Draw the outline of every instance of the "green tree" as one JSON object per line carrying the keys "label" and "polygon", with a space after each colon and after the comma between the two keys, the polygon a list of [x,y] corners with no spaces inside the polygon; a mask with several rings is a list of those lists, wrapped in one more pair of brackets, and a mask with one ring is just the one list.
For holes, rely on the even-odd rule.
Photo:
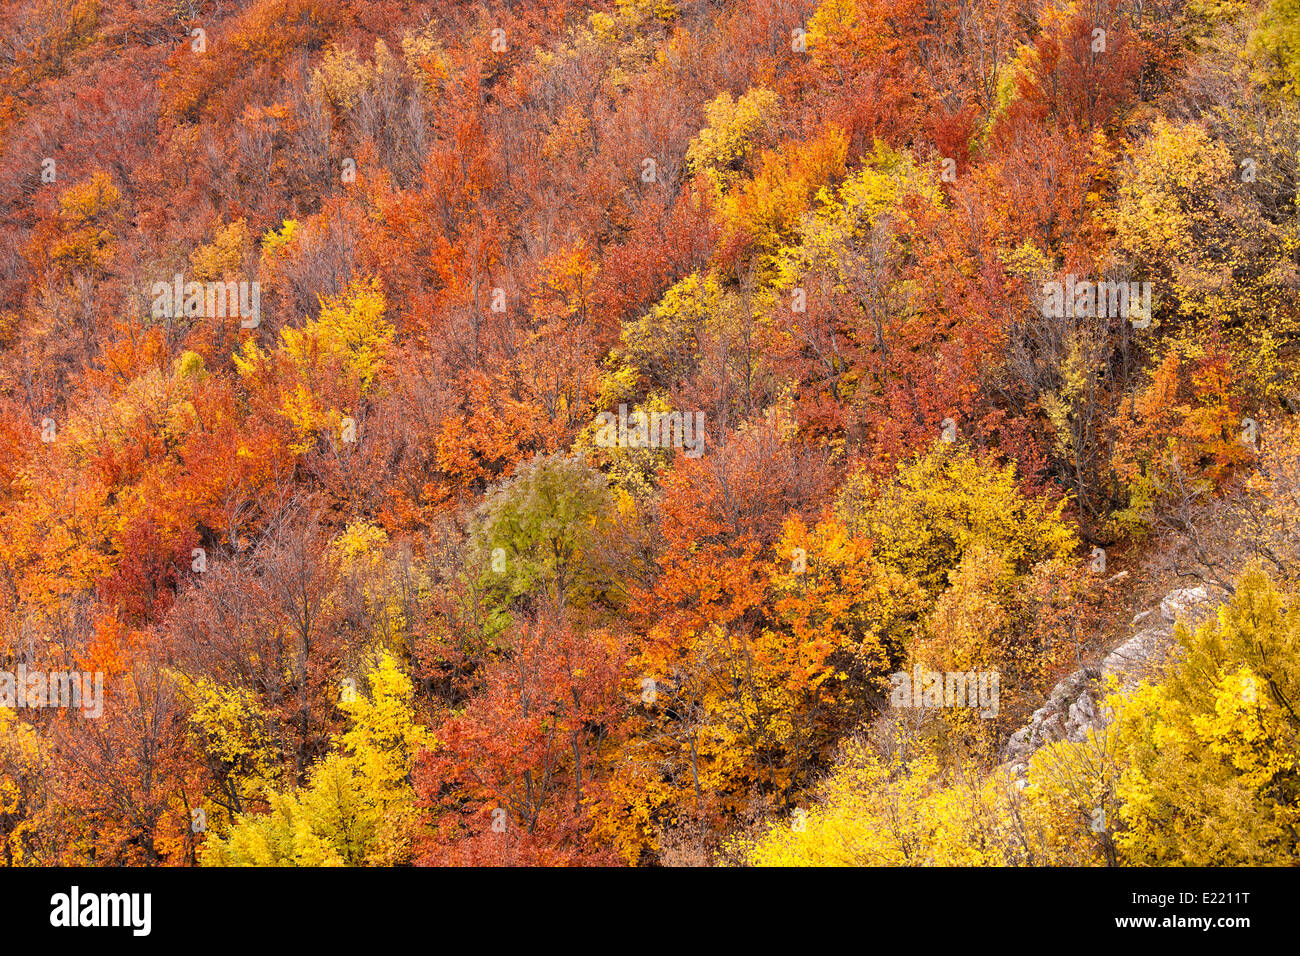
{"label": "green tree", "polygon": [[561,607],[594,598],[607,586],[609,578],[599,547],[602,535],[614,512],[613,498],[604,477],[577,457],[539,456],[519,467],[509,480],[491,491],[477,513],[470,532],[471,566],[482,568],[487,588],[503,609],[516,602],[546,599]]}

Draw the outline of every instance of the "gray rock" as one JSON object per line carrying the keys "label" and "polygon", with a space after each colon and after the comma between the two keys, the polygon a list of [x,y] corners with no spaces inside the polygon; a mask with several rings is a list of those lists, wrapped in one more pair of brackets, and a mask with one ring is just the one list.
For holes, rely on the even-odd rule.
{"label": "gray rock", "polygon": [[1181,589],[1169,593],[1161,602],[1160,609],[1162,617],[1170,623],[1174,623],[1181,617],[1185,616],[1194,607],[1206,601],[1208,596],[1207,589],[1201,585],[1195,588]]}
{"label": "gray rock", "polygon": [[[1013,777],[1020,778],[1034,752],[1046,744],[1057,740],[1084,741],[1089,730],[1104,726],[1109,720],[1107,709],[1099,705],[1107,679],[1112,678],[1123,688],[1131,687],[1144,678],[1154,676],[1164,664],[1174,644],[1173,633],[1175,621],[1203,615],[1209,595],[1204,587],[1173,590],[1161,602],[1159,623],[1146,627],[1112,650],[1103,660],[1100,668],[1082,668],[1070,674],[1055,686],[1042,707],[1034,712],[1028,724],[1011,735],[1003,751],[1003,760]],[[1135,616],[1132,626],[1147,622],[1155,612],[1153,608]]]}

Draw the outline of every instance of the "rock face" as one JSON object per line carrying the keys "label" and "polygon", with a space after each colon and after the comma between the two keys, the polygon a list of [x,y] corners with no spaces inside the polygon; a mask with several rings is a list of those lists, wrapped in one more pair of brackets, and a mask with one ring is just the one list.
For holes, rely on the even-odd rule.
{"label": "rock face", "polygon": [[1062,739],[1078,742],[1084,740],[1088,729],[1102,726],[1105,722],[1099,702],[1106,679],[1113,675],[1122,686],[1132,686],[1144,678],[1155,676],[1174,646],[1174,626],[1180,619],[1194,625],[1204,618],[1211,606],[1206,588],[1197,587],[1170,591],[1159,604],[1158,617],[1153,609],[1135,616],[1131,626],[1140,629],[1106,656],[1100,666],[1078,669],[1057,684],[1042,707],[1035,711],[1027,725],[1012,735],[1004,748],[1003,758],[1015,776],[1021,775],[1033,753],[1045,744]]}

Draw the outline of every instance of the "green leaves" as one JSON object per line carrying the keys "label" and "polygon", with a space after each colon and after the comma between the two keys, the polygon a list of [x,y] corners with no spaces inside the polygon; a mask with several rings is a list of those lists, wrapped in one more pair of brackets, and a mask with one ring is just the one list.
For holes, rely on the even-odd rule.
{"label": "green leaves", "polygon": [[491,491],[478,511],[471,531],[470,561],[501,609],[520,603],[530,604],[545,599],[560,607],[594,600],[609,582],[598,547],[606,523],[613,517],[614,505],[604,477],[577,458],[539,456],[519,468],[508,482]]}

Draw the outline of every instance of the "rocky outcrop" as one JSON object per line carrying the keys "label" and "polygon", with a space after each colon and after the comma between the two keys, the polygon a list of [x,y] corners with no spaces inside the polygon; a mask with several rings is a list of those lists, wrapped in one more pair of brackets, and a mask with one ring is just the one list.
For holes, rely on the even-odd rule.
{"label": "rocky outcrop", "polygon": [[1090,728],[1101,727],[1105,722],[1100,702],[1107,679],[1114,677],[1121,687],[1132,686],[1144,678],[1156,676],[1174,646],[1174,626],[1180,620],[1194,624],[1203,619],[1212,606],[1205,587],[1174,590],[1166,595],[1157,608],[1139,613],[1130,625],[1137,630],[1130,638],[1111,651],[1098,666],[1077,670],[1057,684],[1042,707],[1035,711],[1027,725],[1012,735],[1003,751],[1003,760],[1018,777],[1024,770],[1032,754],[1045,744],[1058,740],[1082,741]]}

